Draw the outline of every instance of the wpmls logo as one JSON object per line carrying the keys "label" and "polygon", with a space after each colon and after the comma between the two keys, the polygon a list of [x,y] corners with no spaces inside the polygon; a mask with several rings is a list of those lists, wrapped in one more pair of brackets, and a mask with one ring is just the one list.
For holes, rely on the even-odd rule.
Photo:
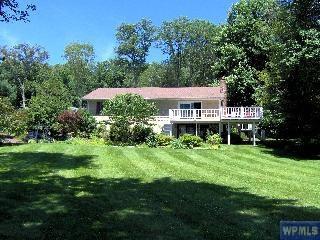
{"label": "wpmls logo", "polygon": [[280,224],[280,240],[320,240],[320,221],[281,221]]}

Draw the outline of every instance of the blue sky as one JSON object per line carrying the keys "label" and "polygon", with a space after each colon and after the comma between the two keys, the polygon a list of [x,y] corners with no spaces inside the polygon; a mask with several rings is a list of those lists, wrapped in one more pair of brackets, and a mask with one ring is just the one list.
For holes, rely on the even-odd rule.
{"label": "blue sky", "polygon": [[[27,2],[34,3],[37,7],[37,11],[31,13],[30,23],[0,23],[0,45],[6,45],[11,46],[20,43],[24,43],[37,44],[42,46],[49,52],[50,56],[49,62],[52,64],[63,62],[62,56],[64,48],[68,43],[75,42],[85,42],[93,44],[96,54],[96,60],[100,61],[113,57],[113,50],[116,45],[115,34],[117,26],[124,22],[131,23],[137,22],[142,18],[147,18],[153,21],[154,25],[159,25],[164,21],[171,20],[180,16],[186,16],[192,19],[196,18],[208,20],[213,23],[217,24],[226,22],[227,13],[231,6],[237,0],[159,0],[155,1],[151,0],[57,0],[28,0]],[[153,49],[150,54],[148,61],[154,61],[161,60],[163,57],[160,50]]]}

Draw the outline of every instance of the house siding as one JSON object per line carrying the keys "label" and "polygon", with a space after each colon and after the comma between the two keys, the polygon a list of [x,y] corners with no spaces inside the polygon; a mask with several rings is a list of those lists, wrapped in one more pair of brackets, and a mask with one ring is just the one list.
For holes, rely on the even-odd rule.
{"label": "house siding", "polygon": [[178,104],[182,101],[197,101],[195,102],[201,101],[202,103],[202,109],[214,109],[219,108],[219,100],[190,100],[187,99],[183,100],[155,100],[153,101],[156,105],[159,110],[158,116],[169,116],[169,109],[177,109],[179,108]]}

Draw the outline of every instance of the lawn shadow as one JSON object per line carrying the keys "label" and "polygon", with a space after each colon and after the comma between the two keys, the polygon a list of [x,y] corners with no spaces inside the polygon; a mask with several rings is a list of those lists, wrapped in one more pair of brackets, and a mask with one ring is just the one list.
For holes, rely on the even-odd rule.
{"label": "lawn shadow", "polygon": [[[91,163],[92,156],[75,156],[53,153],[9,153],[5,156],[6,171],[0,173],[0,239],[158,239],[277,239],[279,235],[279,220],[320,220],[320,209],[309,207],[300,207],[294,206],[295,200],[270,199],[249,193],[244,189],[238,189],[220,185],[203,182],[177,180],[169,178],[162,178],[147,182],[134,178],[98,178],[91,176],[83,176],[68,178],[55,174],[57,169],[75,169],[79,167],[97,167]],[[8,164],[15,159],[16,163]],[[69,160],[68,164],[62,163]]]}
{"label": "lawn shadow", "polygon": [[303,147],[286,141],[265,141],[267,142],[262,142],[260,146],[263,148],[263,152],[274,155],[275,157],[288,158],[296,161],[305,160],[320,160],[320,146],[313,146]]}

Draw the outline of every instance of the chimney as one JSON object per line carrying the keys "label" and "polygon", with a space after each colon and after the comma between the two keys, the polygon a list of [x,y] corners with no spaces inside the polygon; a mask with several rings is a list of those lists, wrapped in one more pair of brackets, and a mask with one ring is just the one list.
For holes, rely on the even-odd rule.
{"label": "chimney", "polygon": [[222,77],[220,81],[220,94],[221,92],[224,96],[223,100],[221,105],[224,107],[228,106],[227,105],[227,86],[226,82],[225,77]]}

